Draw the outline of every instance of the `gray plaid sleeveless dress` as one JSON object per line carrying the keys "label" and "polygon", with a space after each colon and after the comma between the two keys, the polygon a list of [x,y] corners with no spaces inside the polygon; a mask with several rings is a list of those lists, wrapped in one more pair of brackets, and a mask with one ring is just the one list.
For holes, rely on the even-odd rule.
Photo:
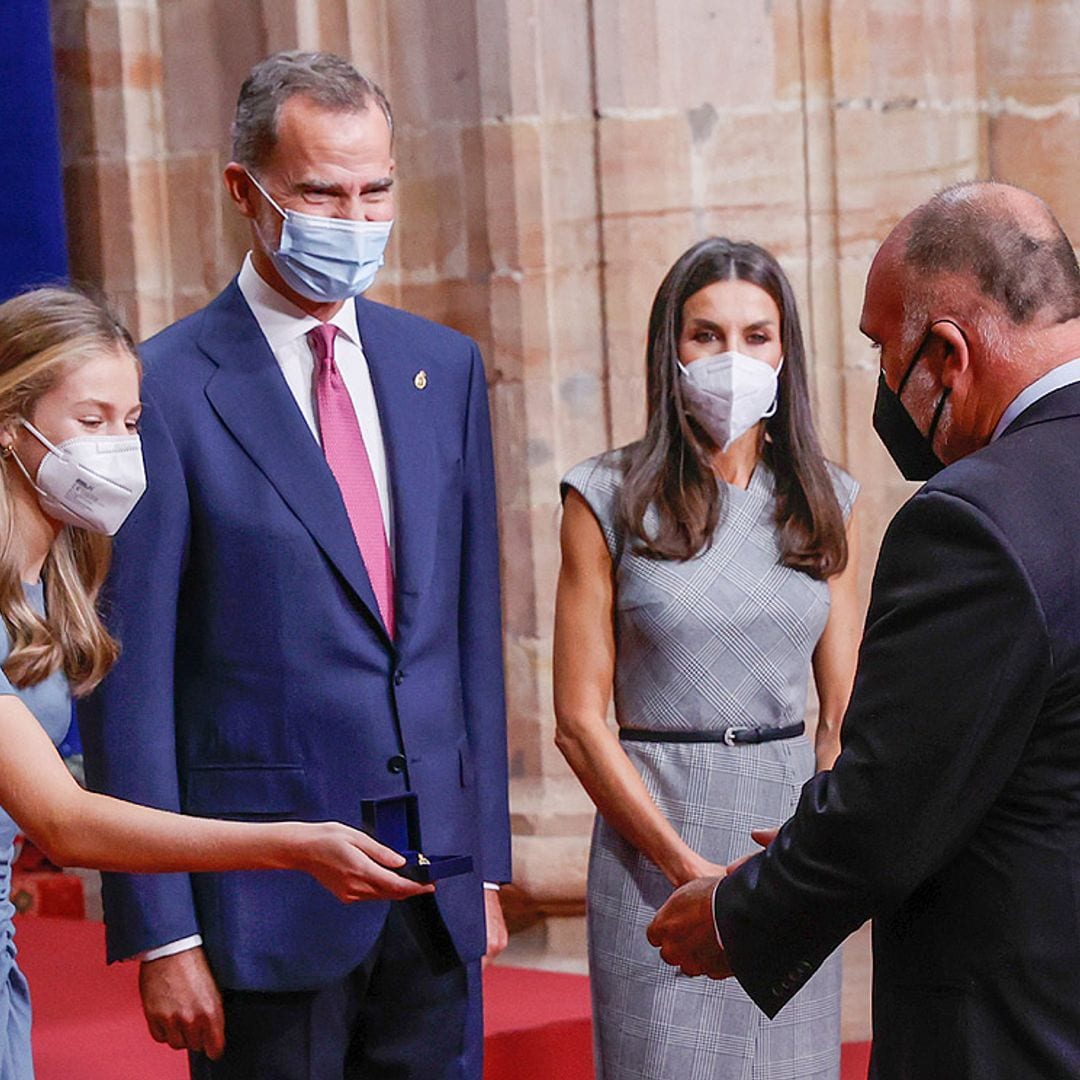
{"label": "gray plaid sleeveless dress", "polygon": [[[563,496],[571,487],[585,499],[601,526],[615,566],[615,710],[619,726],[660,731],[736,726],[775,727],[800,722],[806,706],[811,656],[829,613],[829,585],[780,564],[774,519],[774,482],[770,470],[759,461],[746,490],[726,485],[726,507],[710,549],[683,563],[648,559],[634,554],[616,530],[615,509],[621,478],[617,450],[576,465],[562,481]],[[840,956],[834,954],[772,1022],[756,1007],[733,978],[719,983],[685,976],[662,962],[645,938],[646,927],[673,889],[663,874],[597,814],[590,853],[587,914],[597,1080],[834,1080],[839,1074]],[[704,857],[722,865],[753,849],[750,828],[778,826],[794,811],[801,787],[815,769],[810,741],[803,737],[756,744],[623,742],[654,801],[687,843]],[[830,465],[838,500],[847,518],[859,486],[847,473]]]}

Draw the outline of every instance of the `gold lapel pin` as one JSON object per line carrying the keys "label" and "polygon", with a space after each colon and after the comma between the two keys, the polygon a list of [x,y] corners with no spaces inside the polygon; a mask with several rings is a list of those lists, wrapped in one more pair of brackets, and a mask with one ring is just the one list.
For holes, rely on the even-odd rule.
{"label": "gold lapel pin", "polygon": [[422,369],[417,372],[414,378],[414,386],[419,390],[424,390],[428,384],[428,376],[425,370]]}

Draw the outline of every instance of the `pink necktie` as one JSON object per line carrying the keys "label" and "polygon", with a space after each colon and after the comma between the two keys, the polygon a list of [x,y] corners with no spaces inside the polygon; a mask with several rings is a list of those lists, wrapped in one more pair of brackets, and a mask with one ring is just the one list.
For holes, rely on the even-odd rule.
{"label": "pink necktie", "polygon": [[308,338],[316,361],[315,386],[318,417],[324,453],[338,484],[386,629],[392,639],[394,635],[394,591],[393,572],[378,490],[352,401],[334,360],[334,339],[338,331],[334,325],[322,323],[308,331]]}

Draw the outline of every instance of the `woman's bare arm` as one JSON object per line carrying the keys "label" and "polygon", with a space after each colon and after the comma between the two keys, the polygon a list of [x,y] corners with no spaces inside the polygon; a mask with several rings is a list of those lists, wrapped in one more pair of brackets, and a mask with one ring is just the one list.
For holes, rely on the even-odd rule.
{"label": "woman's bare arm", "polygon": [[557,593],[554,652],[554,682],[556,725],[556,743],[604,818],[629,842],[651,859],[674,885],[724,872],[689,848],[654,803],[641,778],[605,719],[612,692],[615,658],[613,619],[614,592],[611,560],[600,527],[585,501],[572,490],[566,500],[561,533],[562,559]]}
{"label": "woman's bare arm", "polygon": [[84,790],[76,783],[38,722],[17,696],[0,694],[0,803],[38,847],[57,864],[129,872],[212,871],[267,868],[304,870],[342,900],[397,899],[433,890],[401,877],[390,868],[403,865],[405,859],[358,830],[336,823],[239,823],[192,817],[148,808]]}
{"label": "woman's bare arm", "polygon": [[819,702],[819,714],[815,742],[816,765],[818,770],[829,769],[840,752],[840,729],[852,689],[863,622],[863,615],[858,595],[858,527],[854,507],[847,522],[848,562],[843,572],[829,580],[831,606],[827,624],[813,654],[813,671]]}

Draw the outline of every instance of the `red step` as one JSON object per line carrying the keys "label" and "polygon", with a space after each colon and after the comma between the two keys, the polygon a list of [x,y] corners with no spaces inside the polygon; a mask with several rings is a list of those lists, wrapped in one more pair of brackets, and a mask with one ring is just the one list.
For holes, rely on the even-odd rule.
{"label": "red step", "polygon": [[[34,916],[16,919],[19,960],[31,983],[34,1015],[34,1055],[38,1080],[187,1080],[186,1056],[153,1041],[147,1033],[139,1005],[136,964],[104,965],[104,930],[100,923]],[[485,974],[486,1046],[485,1080],[592,1080],[590,1001],[586,976],[493,966]],[[869,1054],[868,1043],[843,1047],[843,1080],[865,1080]]]}

